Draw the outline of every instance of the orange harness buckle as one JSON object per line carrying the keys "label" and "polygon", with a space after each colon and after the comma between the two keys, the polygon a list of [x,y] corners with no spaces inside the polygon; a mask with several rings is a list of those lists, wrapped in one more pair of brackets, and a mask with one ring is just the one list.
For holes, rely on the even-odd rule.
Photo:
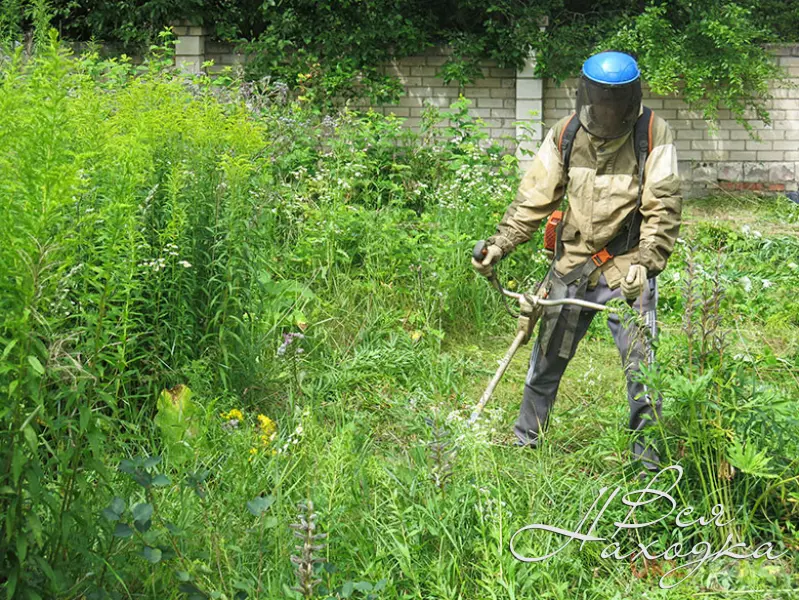
{"label": "orange harness buckle", "polygon": [[592,256],[592,260],[597,267],[600,267],[613,257],[613,255],[609,253],[607,249],[603,248],[602,250]]}

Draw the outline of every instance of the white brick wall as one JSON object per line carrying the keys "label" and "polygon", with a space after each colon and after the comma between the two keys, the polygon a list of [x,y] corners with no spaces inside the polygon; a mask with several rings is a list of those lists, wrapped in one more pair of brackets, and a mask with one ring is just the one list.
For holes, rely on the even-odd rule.
{"label": "white brick wall", "polygon": [[[483,120],[490,136],[511,149],[515,147],[516,93],[516,76],[514,70],[498,68],[495,62],[487,60],[480,63],[484,78],[461,90],[456,83],[445,85],[442,79],[436,76],[438,69],[446,60],[446,51],[442,49],[433,49],[423,55],[399,59],[388,64],[386,71],[398,77],[405,86],[407,94],[397,103],[371,107],[385,114],[393,113],[398,116],[406,116],[405,109],[410,110],[410,117],[420,117],[426,103],[447,109],[458,97],[460,92],[471,101],[470,114]],[[418,118],[410,118],[405,122],[410,127],[418,130],[420,122]]]}

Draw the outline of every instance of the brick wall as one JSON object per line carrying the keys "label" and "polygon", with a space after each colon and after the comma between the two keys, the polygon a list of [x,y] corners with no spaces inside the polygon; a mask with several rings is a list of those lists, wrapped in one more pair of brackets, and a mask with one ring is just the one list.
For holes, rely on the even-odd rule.
{"label": "brick wall", "polygon": [[[470,114],[483,120],[490,137],[512,151],[519,147],[534,150],[533,144],[543,138],[539,121],[543,107],[541,95],[543,90],[542,82],[534,78],[532,61],[521,71],[499,68],[495,61],[487,60],[479,62],[484,78],[461,90],[457,84],[446,84],[437,74],[440,67],[447,61],[448,49],[434,48],[422,55],[402,58],[380,67],[382,72],[397,77],[404,85],[407,94],[396,104],[386,104],[370,107],[381,114],[393,114],[404,119],[404,124],[418,131],[425,104],[430,104],[445,109],[458,99],[460,91],[471,101]],[[182,24],[172,28],[180,40],[177,46],[176,63],[189,71],[197,72],[205,61],[214,61],[207,69],[210,72],[219,72],[229,67],[241,67],[246,57],[234,51],[231,45],[208,40],[202,29]],[[530,140],[520,144],[516,141],[522,137],[522,127],[516,123],[524,123],[531,129]],[[369,109],[369,104],[362,101],[349,104],[354,109]],[[188,42],[184,45],[183,40],[188,38]]]}
{"label": "brick wall", "polygon": [[206,61],[213,61],[213,65],[209,70],[213,72],[218,72],[227,67],[234,67],[244,64],[244,55],[239,53],[235,52],[230,44],[223,43],[212,41],[206,41],[205,46],[205,52],[204,56]]}
{"label": "brick wall", "polygon": [[[443,49],[433,49],[424,55],[402,58],[382,67],[383,72],[397,77],[404,85],[407,95],[399,100],[398,104],[387,104],[371,107],[378,112],[404,117],[406,125],[418,130],[425,104],[431,104],[440,108],[447,108],[458,99],[460,89],[457,84],[447,84],[436,74],[447,59],[447,52]],[[482,119],[491,138],[498,140],[510,148],[515,147],[516,93],[516,70],[498,68],[495,62],[486,60],[480,63],[484,78],[463,89],[463,94],[471,101],[470,114]],[[354,104],[352,108],[368,108],[368,103]]]}
{"label": "brick wall", "polygon": [[[719,128],[713,132],[698,112],[691,111],[680,98],[655,96],[644,86],[644,103],[669,122],[674,132],[678,152],[680,173],[687,196],[701,195],[716,190],[795,191],[799,175],[799,45],[775,45],[768,47],[791,78],[787,87],[772,87],[773,98],[767,105],[773,123],[768,127],[760,121],[750,121],[761,140],[753,140],[747,131],[734,120],[728,110],[719,111]],[[530,156],[521,150],[534,151],[548,127],[574,110],[577,80],[568,80],[558,87],[552,80],[541,81],[534,76],[535,59],[531,57],[520,71],[499,68],[494,62],[485,60],[480,65],[485,77],[464,89],[463,94],[472,101],[471,114],[482,119],[489,134],[511,150],[516,148],[523,169],[529,164]],[[446,85],[437,75],[437,70],[446,60],[446,49],[433,49],[423,55],[399,59],[381,67],[385,72],[398,76],[408,92],[396,105],[374,106],[375,110],[404,118],[406,126],[418,129],[423,108],[426,102],[446,109],[459,95],[458,85]],[[213,60],[212,72],[243,64],[244,56],[234,53],[231,46],[210,41],[204,29],[180,22],[174,29],[179,41],[176,50],[176,64],[197,72],[204,61]],[[534,133],[518,144],[526,129]]]}

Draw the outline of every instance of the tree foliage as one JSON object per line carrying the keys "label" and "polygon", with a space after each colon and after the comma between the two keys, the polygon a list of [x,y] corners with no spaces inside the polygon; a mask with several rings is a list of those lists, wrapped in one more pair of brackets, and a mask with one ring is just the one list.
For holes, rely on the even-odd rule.
{"label": "tree foliage", "polygon": [[[584,59],[597,50],[611,48],[628,51],[638,57],[646,80],[657,93],[669,94],[681,89],[688,101],[712,119],[720,108],[729,108],[739,120],[745,115],[769,119],[763,108],[769,81],[780,75],[763,46],[764,42],[799,41],[799,5],[793,2],[742,0],[602,0],[590,2],[583,0],[445,0],[433,3],[422,0],[241,0],[122,0],[110,4],[98,1],[50,0],[52,20],[66,39],[95,39],[119,43],[128,49],[148,44],[168,24],[182,18],[209,27],[217,38],[238,43],[249,54],[248,73],[253,79],[267,75],[320,100],[360,94],[381,102],[397,96],[400,89],[395,80],[380,71],[379,65],[391,59],[419,53],[432,45],[450,45],[452,53],[439,72],[444,80],[466,84],[482,76],[477,61],[488,57],[503,67],[519,68],[532,50],[538,52],[538,75],[562,80],[575,75]],[[34,8],[43,6],[46,0],[2,0],[2,27],[8,32],[20,32],[31,20]],[[545,31],[540,28],[543,16],[549,21]]]}

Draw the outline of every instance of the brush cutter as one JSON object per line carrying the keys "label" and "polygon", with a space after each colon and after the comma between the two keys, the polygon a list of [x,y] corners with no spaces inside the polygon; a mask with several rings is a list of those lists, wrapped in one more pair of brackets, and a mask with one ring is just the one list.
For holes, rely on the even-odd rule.
{"label": "brush cutter", "polygon": [[[598,311],[610,310],[606,306],[588,301],[569,298],[554,300],[546,300],[547,291],[539,289],[535,294],[516,293],[505,289],[501,284],[493,269],[488,279],[501,295],[506,311],[512,316],[517,318],[517,333],[507,352],[500,362],[497,370],[470,416],[468,423],[472,425],[476,422],[519,347],[529,341],[535,326],[543,313],[544,307],[562,305],[574,305]],[[475,260],[481,261],[487,253],[484,240],[475,246],[473,256]],[[519,304],[519,314],[514,313],[508,305],[506,298],[511,298],[517,300]]]}

